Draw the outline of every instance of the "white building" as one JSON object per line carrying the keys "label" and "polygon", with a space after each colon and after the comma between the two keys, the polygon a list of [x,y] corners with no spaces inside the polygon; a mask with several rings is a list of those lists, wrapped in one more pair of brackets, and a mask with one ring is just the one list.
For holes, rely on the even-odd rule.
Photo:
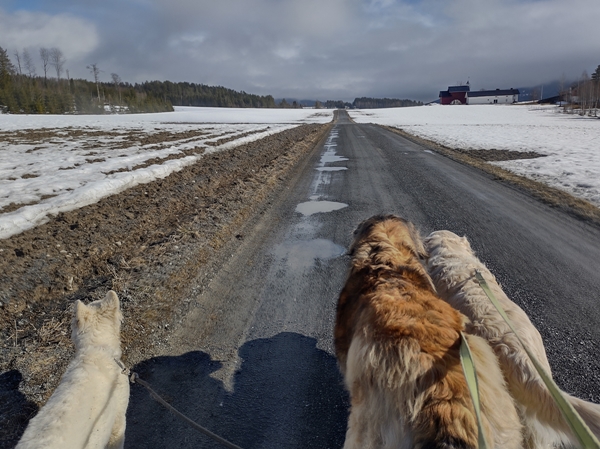
{"label": "white building", "polygon": [[519,90],[517,89],[497,89],[495,90],[491,90],[471,91],[467,92],[467,104],[510,104],[518,102]]}

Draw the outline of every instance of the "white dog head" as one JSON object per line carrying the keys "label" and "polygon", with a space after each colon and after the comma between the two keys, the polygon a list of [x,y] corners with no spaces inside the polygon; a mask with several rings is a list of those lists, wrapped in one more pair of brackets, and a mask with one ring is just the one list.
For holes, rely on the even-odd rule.
{"label": "white dog head", "polygon": [[468,240],[466,237],[461,237],[450,231],[446,230],[442,230],[433,232],[425,238],[425,245],[431,256],[435,253],[443,253],[447,252],[450,254],[462,254],[467,253],[474,254]]}
{"label": "white dog head", "polygon": [[459,236],[450,231],[444,230],[440,230],[431,233],[425,240],[425,244],[428,254],[427,266],[429,271],[440,294],[444,294],[449,289],[460,286],[465,282],[473,277],[476,269],[481,269],[482,264],[475,255],[467,238]]}
{"label": "white dog head", "polygon": [[88,346],[104,346],[117,352],[120,358],[120,330],[122,319],[119,300],[115,292],[111,290],[106,295],[104,299],[95,301],[87,305],[78,300],[75,305],[72,323],[72,339],[75,345],[76,351]]}

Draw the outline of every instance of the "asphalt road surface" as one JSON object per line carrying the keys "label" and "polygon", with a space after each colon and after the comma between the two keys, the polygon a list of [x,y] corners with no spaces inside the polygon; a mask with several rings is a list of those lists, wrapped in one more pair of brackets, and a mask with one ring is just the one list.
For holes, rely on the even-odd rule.
{"label": "asphalt road surface", "polygon": [[[176,331],[170,355],[145,361],[134,368],[178,409],[242,448],[340,448],[344,442],[348,403],[334,357],[332,335],[337,297],[346,277],[349,258],[344,254],[357,223],[377,213],[395,213],[415,223],[424,235],[443,228],[468,237],[477,252],[503,285],[507,294],[527,312],[542,334],[556,380],[563,389],[584,399],[600,402],[600,363],[598,355],[600,311],[600,230],[548,207],[474,169],[448,160],[375,125],[354,125],[342,111],[336,126],[280,196],[244,236],[203,293],[191,299],[195,305]],[[159,407],[139,386],[133,386],[128,415],[126,448],[222,448]]]}

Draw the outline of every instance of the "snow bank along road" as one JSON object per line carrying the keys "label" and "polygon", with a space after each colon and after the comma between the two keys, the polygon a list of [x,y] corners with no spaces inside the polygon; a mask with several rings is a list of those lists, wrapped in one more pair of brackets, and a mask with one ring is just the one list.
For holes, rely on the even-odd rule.
{"label": "snow bank along road", "polygon": [[[445,228],[469,237],[474,248],[504,286],[508,295],[527,312],[542,334],[556,380],[563,389],[585,399],[600,402],[600,362],[597,357],[600,311],[595,303],[600,286],[597,257],[600,252],[600,235],[598,229],[551,209],[469,167],[448,160],[375,125],[352,124],[343,112],[331,133],[238,247],[202,293],[172,340],[172,355],[150,359],[137,366],[138,371],[185,413],[244,448],[312,448],[341,447],[344,438],[347,403],[333,353],[332,336],[336,299],[346,275],[348,259],[344,254],[356,224],[377,212],[396,213],[414,222],[424,234]],[[162,410],[141,390],[134,387],[128,412],[127,447],[218,447]]]}

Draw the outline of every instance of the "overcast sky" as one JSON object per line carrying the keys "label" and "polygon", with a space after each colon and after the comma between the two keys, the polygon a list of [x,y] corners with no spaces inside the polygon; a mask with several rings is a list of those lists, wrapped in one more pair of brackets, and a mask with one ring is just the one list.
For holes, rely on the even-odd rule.
{"label": "overcast sky", "polygon": [[590,73],[600,64],[600,0],[207,0],[0,0],[0,46],[12,54],[27,47],[35,57],[38,75],[42,73],[38,47],[58,47],[64,52],[71,77],[92,79],[86,65],[98,63],[103,81],[110,81],[110,73],[117,73],[124,81],[137,82],[152,80],[186,81],[223,86],[252,93],[302,99],[342,99],[352,101],[355,97],[368,96],[432,100],[449,85],[469,80],[473,90],[531,86],[559,79],[563,73],[570,79],[577,79],[585,69]]}

